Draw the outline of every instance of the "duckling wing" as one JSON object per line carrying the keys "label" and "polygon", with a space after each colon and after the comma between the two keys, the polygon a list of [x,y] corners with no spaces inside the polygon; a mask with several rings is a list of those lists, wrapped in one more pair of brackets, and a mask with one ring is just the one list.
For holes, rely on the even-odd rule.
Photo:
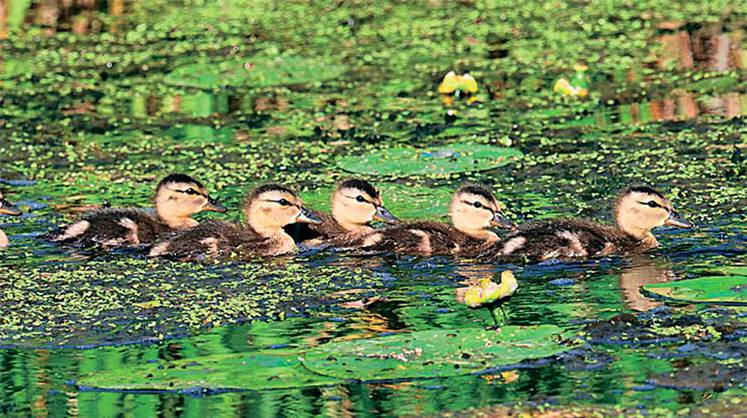
{"label": "duckling wing", "polygon": [[207,258],[236,259],[248,258],[269,253],[274,244],[273,240],[261,236],[248,226],[234,223],[210,220],[190,229],[176,232],[167,239],[154,245],[150,252],[149,256],[163,256],[181,261],[209,259]]}
{"label": "duckling wing", "polygon": [[556,220],[531,223],[521,227],[519,231],[510,234],[501,241],[483,253],[482,259],[494,260],[505,258],[522,258],[536,261],[557,258],[567,258],[584,257],[614,254],[626,246],[625,238],[615,229],[608,226],[586,221],[567,219]]}
{"label": "duckling wing", "polygon": [[456,253],[466,242],[465,236],[451,225],[439,222],[424,221],[402,224],[376,231],[363,237],[359,246],[369,251],[393,252],[406,254],[429,255],[443,255]]}
{"label": "duckling wing", "polygon": [[132,208],[108,208],[88,212],[74,223],[47,234],[46,238],[52,241],[80,247],[90,247],[101,246],[106,248],[127,246],[152,243],[170,230],[166,225],[162,223],[154,216],[144,210]]}
{"label": "duckling wing", "polygon": [[225,251],[233,245],[238,245],[242,230],[238,224],[214,220],[210,220],[192,228],[175,232],[152,246],[149,256],[164,256],[175,259],[184,260],[193,260],[216,255]]}

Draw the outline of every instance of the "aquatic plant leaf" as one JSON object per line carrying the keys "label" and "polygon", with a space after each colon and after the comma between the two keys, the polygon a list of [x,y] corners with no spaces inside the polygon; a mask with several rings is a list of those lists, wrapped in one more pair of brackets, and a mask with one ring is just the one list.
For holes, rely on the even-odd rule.
{"label": "aquatic plant leaf", "polygon": [[560,343],[563,330],[553,325],[533,326],[505,326],[497,331],[471,328],[465,329],[440,329],[393,335],[377,338],[346,341],[321,345],[304,356],[303,363],[309,370],[327,376],[364,381],[395,379],[428,378],[455,376],[479,372],[489,368],[516,364],[524,360],[542,358],[562,352],[570,348]]}
{"label": "aquatic plant leaf", "polygon": [[329,385],[342,382],[338,379],[312,373],[301,364],[298,352],[287,350],[272,350],[249,353],[237,353],[216,355],[165,362],[149,363],[141,366],[102,371],[85,376],[76,382],[81,387],[116,390],[153,390],[158,391],[201,390],[250,390],[283,389]]}
{"label": "aquatic plant leaf", "polygon": [[360,156],[354,155],[341,158],[337,162],[338,166],[347,171],[361,174],[387,176],[436,175],[481,171],[503,166],[510,164],[516,158],[520,157],[524,154],[516,149],[469,143],[459,143],[438,148],[425,150],[401,147],[381,150]]}
{"label": "aquatic plant leaf", "polygon": [[333,79],[339,77],[345,70],[345,66],[324,63],[319,60],[288,56],[271,58],[259,57],[253,57],[215,62],[203,62],[190,64],[177,68],[165,77],[166,83],[177,86],[197,88],[209,90],[224,87],[243,87],[258,88],[282,85],[303,84]]}
{"label": "aquatic plant leaf", "polygon": [[653,295],[677,301],[696,303],[741,304],[747,304],[747,276],[736,275],[732,276],[711,276],[665,283],[651,284],[643,287],[644,291]]}
{"label": "aquatic plant leaf", "polygon": [[[386,208],[401,219],[419,219],[444,220],[448,218],[448,209],[453,189],[445,187],[429,187],[413,185],[405,185],[393,183],[381,183],[375,185],[382,197]],[[303,200],[308,206],[317,210],[330,211],[330,198],[333,188],[320,188],[302,193]]]}

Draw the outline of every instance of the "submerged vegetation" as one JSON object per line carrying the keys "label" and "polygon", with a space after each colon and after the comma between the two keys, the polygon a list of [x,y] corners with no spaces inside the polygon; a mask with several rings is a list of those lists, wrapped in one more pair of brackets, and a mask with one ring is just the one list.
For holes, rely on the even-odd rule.
{"label": "submerged vegetation", "polygon": [[[235,415],[253,409],[265,416],[474,414],[554,411],[571,416],[646,415],[731,415],[745,400],[745,305],[747,148],[747,7],[738,2],[648,1],[551,2],[445,1],[282,2],[258,0],[38,1],[0,1],[0,188],[25,214],[0,221],[12,244],[0,254],[0,412],[9,415],[165,415],[196,411],[204,415]],[[147,206],[156,180],[171,172],[185,172],[204,181],[230,212],[196,217],[239,220],[242,195],[260,182],[277,181],[295,187],[309,207],[328,211],[330,191],[341,177],[360,174],[380,188],[388,209],[401,219],[446,220],[450,195],[465,180],[489,183],[514,223],[567,215],[608,221],[615,191],[643,182],[661,189],[698,228],[694,231],[658,230],[662,247],[644,256],[520,265],[494,265],[443,257],[351,256],[339,253],[307,251],[298,255],[243,263],[183,263],[147,259],[135,249],[111,253],[77,252],[45,242],[41,236],[95,206]],[[468,283],[497,281],[503,270],[513,270],[519,283],[500,331],[487,331],[489,317],[456,301],[455,289]],[[560,95],[553,87],[564,77],[570,89],[588,89],[586,94]]]}

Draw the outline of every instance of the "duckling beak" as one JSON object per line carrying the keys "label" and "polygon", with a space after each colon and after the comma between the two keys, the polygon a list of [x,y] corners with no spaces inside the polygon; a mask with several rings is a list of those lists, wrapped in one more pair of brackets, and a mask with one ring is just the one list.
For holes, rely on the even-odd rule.
{"label": "duckling beak", "polygon": [[315,224],[320,224],[322,221],[320,217],[308,209],[302,206],[300,213],[296,219],[297,222],[301,222]]}
{"label": "duckling beak", "polygon": [[500,212],[496,212],[491,222],[492,225],[495,226],[508,229],[512,229],[513,231],[517,227]]}
{"label": "duckling beak", "polygon": [[389,224],[394,224],[399,223],[399,219],[394,216],[389,210],[382,206],[376,206],[376,213],[374,214],[374,218]]}
{"label": "duckling beak", "polygon": [[216,201],[213,197],[208,197],[208,201],[207,203],[203,208],[203,210],[208,211],[214,211],[218,212],[223,213],[227,212],[227,208],[222,205]]}
{"label": "duckling beak", "polygon": [[21,215],[22,213],[15,205],[8,201],[3,199],[0,199],[0,214],[4,214],[8,215],[17,216]]}
{"label": "duckling beak", "polygon": [[680,228],[689,229],[695,226],[690,222],[681,217],[677,212],[671,211],[669,218],[665,221],[665,225],[672,226]]}

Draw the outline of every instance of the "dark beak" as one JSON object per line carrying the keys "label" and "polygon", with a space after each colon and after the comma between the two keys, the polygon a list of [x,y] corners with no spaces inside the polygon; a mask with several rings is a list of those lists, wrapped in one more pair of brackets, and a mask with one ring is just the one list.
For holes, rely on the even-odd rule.
{"label": "dark beak", "polygon": [[500,212],[496,212],[491,222],[492,225],[499,227],[513,230],[517,227]]}
{"label": "dark beak", "polygon": [[397,218],[387,209],[383,206],[376,206],[376,213],[374,214],[374,218],[389,224],[396,224],[400,222],[398,218]]}
{"label": "dark beak", "polygon": [[213,197],[208,197],[208,203],[204,206],[203,210],[208,211],[214,211],[218,212],[223,213],[227,212],[227,208],[217,202],[218,201],[212,198]]}
{"label": "dark beak", "polygon": [[665,225],[677,227],[687,229],[695,226],[690,222],[681,217],[680,215],[673,211],[670,214],[669,218],[665,221]]}
{"label": "dark beak", "polygon": [[304,207],[302,207],[300,212],[296,220],[297,222],[301,222],[315,224],[319,224],[322,222],[321,218],[310,210]]}
{"label": "dark beak", "polygon": [[22,213],[15,205],[8,201],[3,199],[0,199],[0,214],[3,214],[17,216],[21,215]]}

